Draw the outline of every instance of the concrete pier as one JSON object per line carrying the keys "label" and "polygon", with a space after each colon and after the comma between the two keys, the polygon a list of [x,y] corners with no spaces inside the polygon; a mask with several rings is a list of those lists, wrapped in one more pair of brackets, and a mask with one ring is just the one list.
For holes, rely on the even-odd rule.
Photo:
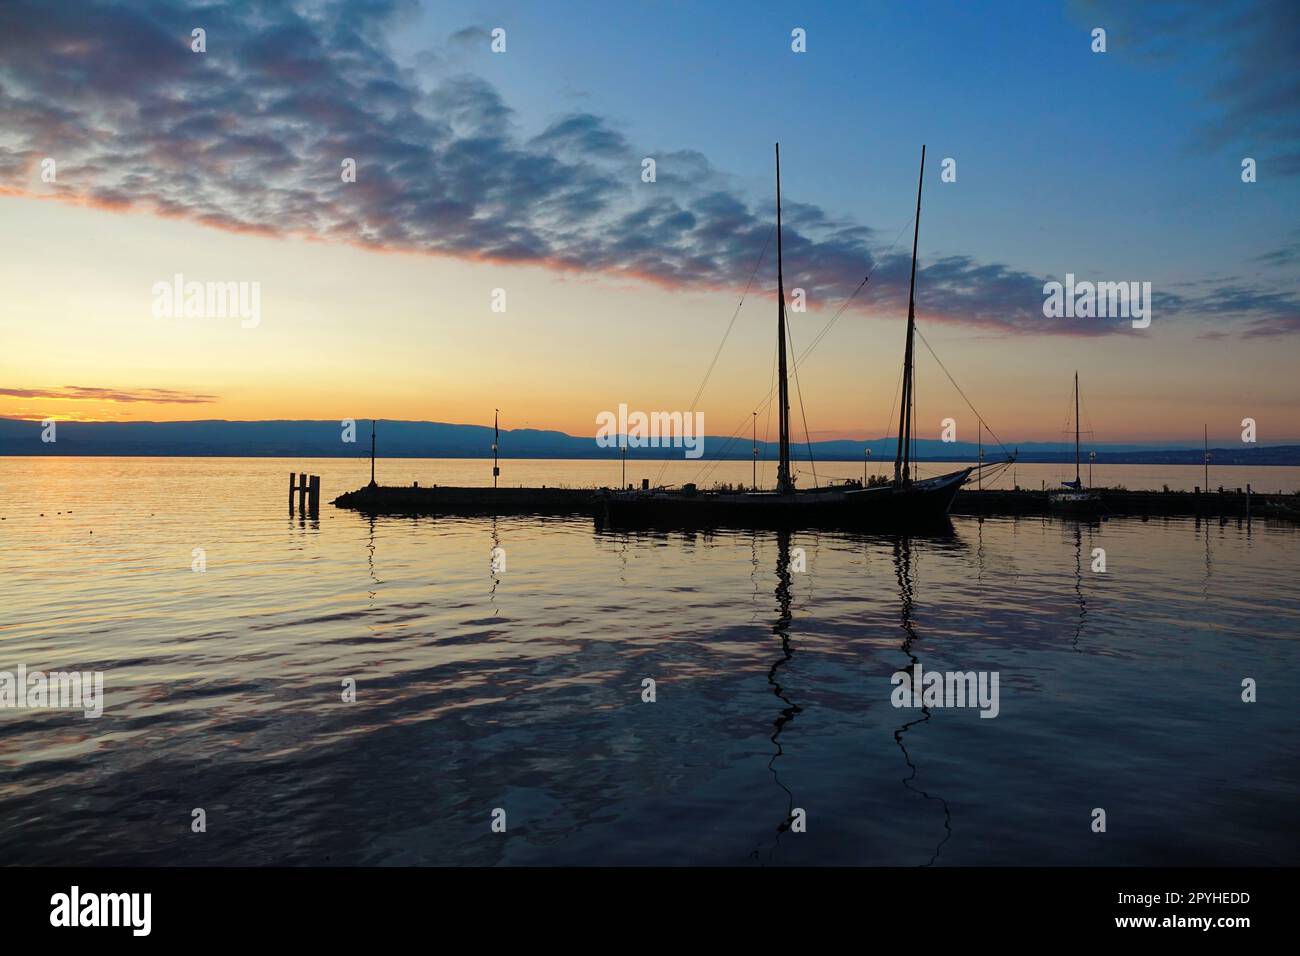
{"label": "concrete pier", "polygon": [[[402,514],[409,515],[574,514],[593,513],[596,505],[596,489],[414,486],[367,486],[334,499],[335,506],[373,514]],[[1100,516],[1213,516],[1300,521],[1300,495],[1270,495],[1247,492],[1245,488],[1207,492],[1097,490],[1101,498]],[[997,516],[1058,514],[1047,491],[1031,490],[962,490],[956,495],[951,514]]]}

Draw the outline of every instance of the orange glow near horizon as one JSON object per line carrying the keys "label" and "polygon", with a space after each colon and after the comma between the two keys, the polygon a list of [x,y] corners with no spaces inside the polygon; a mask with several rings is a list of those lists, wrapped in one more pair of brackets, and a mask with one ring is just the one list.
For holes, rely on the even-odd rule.
{"label": "orange glow near horizon", "polygon": [[[0,189],[8,229],[0,240],[0,273],[5,285],[0,391],[37,394],[0,394],[0,416],[35,420],[140,421],[385,418],[484,425],[500,407],[503,428],[551,429],[579,436],[594,434],[596,414],[625,402],[631,409],[687,411],[736,306],[736,290],[674,289],[627,275],[584,274],[554,263],[521,265],[442,255],[387,255],[350,245],[214,229],[175,217],[123,214],[82,205],[17,197]],[[1090,337],[1006,334],[930,321],[921,313],[926,336],[981,413],[1006,443],[1061,440],[1073,371],[1080,370],[1086,427],[1098,443],[1197,440],[1206,421],[1213,437],[1238,436],[1242,417],[1256,418],[1263,445],[1300,437],[1300,410],[1292,386],[1291,351],[1268,339],[1225,338],[1209,343],[1195,331],[1156,321],[1147,333]],[[795,439],[804,439],[800,388],[813,440],[878,438],[894,432],[903,316],[880,312],[866,295],[862,311],[849,310],[799,370],[799,388],[791,387]],[[750,293],[700,403],[708,435],[750,434],[752,409],[759,407],[759,437],[774,437],[775,423],[762,405],[772,383],[773,294],[765,285]],[[238,319],[153,317],[151,287],[177,273],[203,281],[258,281],[262,318],[256,328],[241,328]],[[924,348],[918,345],[918,424],[922,438],[938,438],[943,418],[956,418],[961,442],[975,439],[975,417]],[[790,315],[796,353],[814,339],[838,304],[814,303],[807,313]],[[173,401],[67,397],[68,389],[102,389],[138,397],[147,390],[169,390]],[[505,314],[489,308],[496,288],[508,293]]]}

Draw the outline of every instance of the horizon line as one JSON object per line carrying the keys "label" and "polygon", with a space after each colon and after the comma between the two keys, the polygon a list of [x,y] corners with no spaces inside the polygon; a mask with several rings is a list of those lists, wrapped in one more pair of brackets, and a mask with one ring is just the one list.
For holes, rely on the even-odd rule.
{"label": "horizon line", "polygon": [[[359,424],[369,418],[338,419],[334,418],[316,419],[289,418],[253,419],[204,418],[196,419],[135,419],[127,420],[95,419],[23,418],[0,415],[0,421],[39,425],[48,420],[71,425],[199,425],[209,423],[240,425],[259,425],[283,423],[334,424],[349,420]],[[1162,443],[1169,447],[1151,450],[1194,450],[1202,448],[1202,444],[1174,445],[1185,439],[1144,437],[1126,440],[1094,441],[1087,443],[1093,448],[1122,445],[1133,446],[1148,442]],[[428,419],[376,418],[372,420],[381,423],[446,426],[460,428],[478,428],[492,432],[494,425],[462,422],[451,422]],[[986,449],[1040,445],[1072,444],[1068,437],[1057,439],[1029,439],[999,443],[995,441],[984,444]],[[594,440],[594,436],[575,434],[554,428],[528,426],[517,428],[500,428],[501,433],[526,432],[549,433],[575,440]],[[897,442],[897,436],[890,434],[872,438],[854,437],[812,439],[810,444]],[[1257,448],[1279,448],[1300,446],[1300,438],[1286,438],[1251,443],[1233,442]],[[706,433],[701,437],[725,442],[738,441],[749,436],[729,436]],[[977,442],[959,439],[949,444],[974,446]],[[919,442],[940,442],[940,438],[917,438]],[[764,439],[757,444],[772,445],[777,441]],[[622,432],[612,437],[627,437]]]}

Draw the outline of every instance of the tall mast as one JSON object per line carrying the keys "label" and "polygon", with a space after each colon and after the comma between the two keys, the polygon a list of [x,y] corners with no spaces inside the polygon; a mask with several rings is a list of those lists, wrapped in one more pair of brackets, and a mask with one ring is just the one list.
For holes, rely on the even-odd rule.
{"label": "tall mast", "polygon": [[1078,374],[1076,369],[1074,380],[1075,404],[1076,434],[1076,487],[1081,488],[1080,473],[1080,454],[1079,429],[1080,425],[1079,418],[1079,403]]}
{"label": "tall mast", "polygon": [[913,344],[915,324],[915,314],[914,303],[919,226],[925,155],[925,145],[922,149],[913,243],[906,344],[898,445],[895,467],[895,484],[910,484],[910,443],[912,439],[913,399]]}
{"label": "tall mast", "polygon": [[498,452],[499,444],[499,409],[494,409],[494,440],[492,446],[494,457],[493,475],[494,481],[494,488],[496,488],[499,474]]}
{"label": "tall mast", "polygon": [[1204,452],[1203,456],[1204,460],[1205,476],[1205,492],[1209,493],[1208,474],[1208,465],[1210,461],[1210,455],[1208,451],[1208,424],[1204,424]]}
{"label": "tall mast", "polygon": [[779,298],[778,317],[778,345],[779,425],[780,429],[779,448],[779,460],[777,478],[777,492],[781,494],[791,493],[794,489],[791,478],[789,434],[789,403],[787,373],[786,338],[786,318],[783,279],[779,148],[779,142],[776,147],[777,229],[778,289]]}
{"label": "tall mast", "polygon": [[372,487],[376,485],[375,476],[375,420],[372,419],[372,430],[371,469],[371,477],[370,484]]}

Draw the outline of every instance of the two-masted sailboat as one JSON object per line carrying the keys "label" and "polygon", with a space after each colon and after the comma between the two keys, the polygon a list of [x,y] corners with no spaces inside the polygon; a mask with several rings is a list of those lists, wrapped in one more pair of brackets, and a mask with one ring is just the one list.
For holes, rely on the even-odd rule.
{"label": "two-masted sailboat", "polygon": [[780,156],[778,143],[776,149],[776,229],[778,306],[777,310],[779,453],[775,491],[700,491],[689,485],[681,489],[603,491],[598,504],[606,520],[614,524],[689,527],[729,526],[748,527],[870,526],[902,528],[945,520],[956,493],[974,470],[970,467],[925,480],[916,479],[912,450],[915,412],[914,363],[916,263],[925,151],[923,146],[914,233],[898,441],[892,482],[870,488],[855,484],[796,490],[790,451],[790,409],[787,362],[786,305],[783,274],[781,223]]}

